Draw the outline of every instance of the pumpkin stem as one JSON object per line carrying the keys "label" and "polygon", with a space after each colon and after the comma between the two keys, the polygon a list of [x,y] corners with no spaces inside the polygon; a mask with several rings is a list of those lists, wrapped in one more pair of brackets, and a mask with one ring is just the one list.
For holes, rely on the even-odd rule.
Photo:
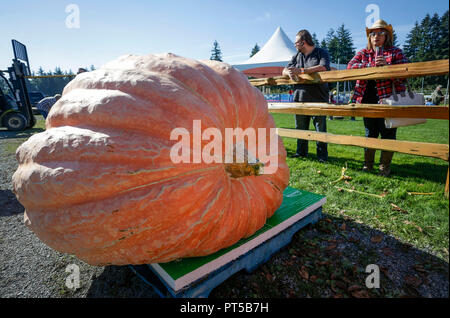
{"label": "pumpkin stem", "polygon": [[[261,174],[261,168],[265,165],[256,158],[249,156],[248,150],[244,147],[240,148],[240,147],[235,146],[233,150],[233,163],[225,163],[225,169],[229,175],[233,178],[238,178],[248,176],[253,176],[251,175],[257,176]],[[241,158],[241,162],[237,162],[239,153]]]}
{"label": "pumpkin stem", "polygon": [[264,166],[262,162],[252,163],[245,162],[243,163],[235,163],[225,164],[225,169],[230,176],[230,177],[234,178],[238,178],[252,175],[256,176],[260,175],[260,171],[262,166]]}

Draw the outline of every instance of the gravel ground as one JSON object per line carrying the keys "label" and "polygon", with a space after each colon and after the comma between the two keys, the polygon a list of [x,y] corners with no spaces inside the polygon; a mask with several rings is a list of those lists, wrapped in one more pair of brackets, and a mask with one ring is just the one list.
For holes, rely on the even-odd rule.
{"label": "gravel ground", "polygon": [[[277,253],[266,263],[251,273],[243,271],[235,274],[211,292],[210,298],[237,297],[272,297],[276,298],[301,297],[332,297],[339,298],[356,297],[449,297],[449,286],[448,263],[426,251],[417,249],[394,238],[349,218],[344,213],[340,218],[327,215],[325,210],[324,219],[314,225],[309,225],[297,233],[290,244]],[[12,192],[11,177],[17,167],[15,156],[7,151],[7,143],[20,143],[23,139],[14,140],[10,134],[0,131],[0,258],[0,298],[23,297],[51,298],[70,297],[157,297],[156,293],[125,266],[113,266],[101,267],[91,266],[70,255],[59,253],[46,246],[23,224],[23,208]],[[377,264],[380,269],[380,288],[369,289],[365,287],[366,267],[370,264]],[[80,287],[74,290],[66,287],[66,279],[72,273],[66,272],[67,266],[75,263],[80,269]]]}

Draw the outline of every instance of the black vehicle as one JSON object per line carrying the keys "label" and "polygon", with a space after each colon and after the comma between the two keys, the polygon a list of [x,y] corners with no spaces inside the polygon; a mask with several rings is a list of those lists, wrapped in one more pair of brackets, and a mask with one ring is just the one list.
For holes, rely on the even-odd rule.
{"label": "black vehicle", "polygon": [[30,101],[32,107],[36,107],[38,102],[44,98],[46,97],[42,92],[38,91],[32,91],[28,93]]}
{"label": "black vehicle", "polygon": [[38,91],[32,91],[28,93],[30,101],[32,107],[32,111],[34,115],[35,114],[39,115],[40,113],[37,109],[37,105],[39,101],[46,97],[42,92]]}
{"label": "black vehicle", "polygon": [[[0,87],[7,87],[6,92],[0,88],[0,126],[6,127],[9,130],[18,131],[33,127],[36,122],[33,112],[32,107],[26,86],[25,77],[30,75],[30,70],[27,53],[25,45],[15,40],[12,40],[14,54],[13,65],[4,71],[0,71],[0,79],[3,85],[0,85]],[[9,77],[9,81],[6,77],[7,73]]]}

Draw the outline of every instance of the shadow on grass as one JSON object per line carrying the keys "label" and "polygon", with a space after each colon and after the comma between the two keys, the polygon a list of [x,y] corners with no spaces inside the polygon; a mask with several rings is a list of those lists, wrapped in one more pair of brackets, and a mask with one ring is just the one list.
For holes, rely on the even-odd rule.
{"label": "shadow on grass", "polygon": [[[349,219],[336,217],[324,214],[324,218],[314,225],[309,225],[297,232],[290,243],[272,256],[270,260],[250,273],[243,270],[233,275],[211,291],[210,298],[240,298],[244,297],[255,298],[263,297],[278,298],[296,298],[311,297],[326,298],[335,297],[339,298],[388,297],[449,297],[448,263],[431,254],[399,241],[391,236]],[[126,266],[107,266],[102,274],[93,280],[87,297],[158,297],[151,287],[138,277]],[[380,276],[380,288],[367,288],[365,283],[367,278],[366,267],[371,264],[378,265]]]}
{"label": "shadow on grass", "polygon": [[41,128],[33,128],[22,131],[9,131],[4,129],[0,129],[0,139],[11,139],[28,138],[37,133],[39,133],[45,131],[45,129]]}
{"label": "shadow on grass", "polygon": [[[427,181],[431,181],[445,184],[445,179],[448,167],[442,160],[443,165],[425,162],[407,163],[400,164],[393,162],[391,165],[391,177],[407,180],[413,178]],[[356,158],[358,159],[329,156],[327,164],[330,164],[341,168],[347,166],[350,170],[361,171],[364,163],[363,157],[363,153],[361,153],[361,158]],[[376,174],[378,170],[379,156],[378,151],[375,159],[374,170],[372,173]],[[316,154],[308,154],[307,160],[319,163]],[[292,156],[296,153],[288,150],[288,157],[292,158]],[[305,160],[304,158],[299,160]]]}

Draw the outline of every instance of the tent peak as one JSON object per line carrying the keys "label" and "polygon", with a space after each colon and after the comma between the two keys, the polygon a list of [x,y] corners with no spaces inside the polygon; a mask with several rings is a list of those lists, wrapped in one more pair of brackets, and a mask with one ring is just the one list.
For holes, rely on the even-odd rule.
{"label": "tent peak", "polygon": [[271,37],[261,49],[261,50],[249,59],[241,64],[267,63],[270,62],[289,61],[297,52],[297,51],[293,43],[286,34],[279,25]]}

